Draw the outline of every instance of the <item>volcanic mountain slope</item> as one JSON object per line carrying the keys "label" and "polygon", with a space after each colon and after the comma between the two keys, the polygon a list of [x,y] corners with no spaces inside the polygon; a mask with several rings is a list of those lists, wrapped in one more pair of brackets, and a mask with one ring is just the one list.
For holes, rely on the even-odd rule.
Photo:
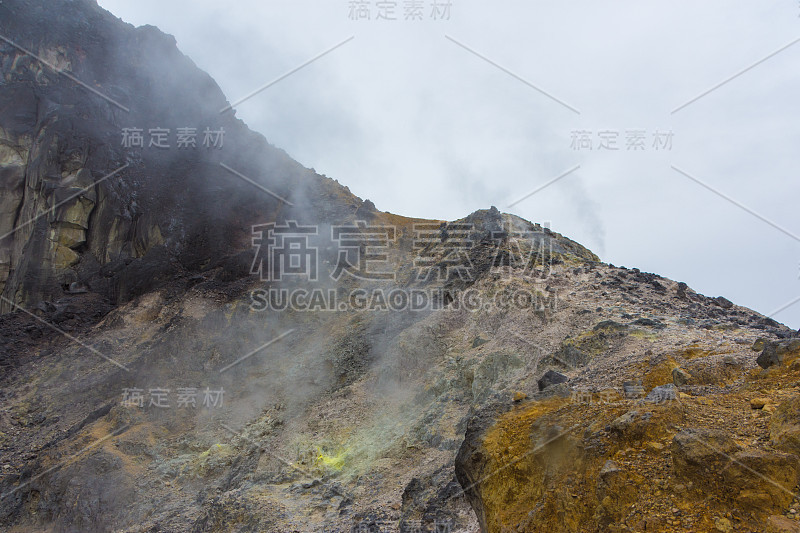
{"label": "volcanic mountain slope", "polygon": [[[304,168],[232,117],[216,84],[176,50],[174,40],[153,28],[127,26],[89,1],[56,2],[4,1],[0,6],[3,82],[0,86],[0,223],[4,269],[0,348],[0,525],[8,531],[488,531],[797,531],[800,440],[800,341],[793,331],[757,313],[652,274],[603,264],[588,250],[555,232],[491,208],[451,223],[406,218],[378,211],[333,181]],[[225,146],[182,149],[120,146],[122,128],[225,129]],[[311,229],[317,276],[281,276],[269,253],[279,231]],[[390,278],[354,276],[360,261],[342,264],[377,244],[384,257],[370,256]]]}
{"label": "volcanic mountain slope", "polygon": [[88,0],[47,2],[7,1],[0,4],[0,52],[2,56],[2,84],[0,88],[0,276],[1,310],[9,310],[13,302],[30,308],[70,291],[90,290],[117,304],[174,276],[200,270],[227,260],[229,269],[247,272],[250,259],[237,260],[234,254],[250,241],[249,225],[279,219],[302,219],[306,224],[351,220],[362,202],[332,180],[304,168],[235,118],[217,84],[176,49],[175,39],[150,26],[136,28],[121,21]]}

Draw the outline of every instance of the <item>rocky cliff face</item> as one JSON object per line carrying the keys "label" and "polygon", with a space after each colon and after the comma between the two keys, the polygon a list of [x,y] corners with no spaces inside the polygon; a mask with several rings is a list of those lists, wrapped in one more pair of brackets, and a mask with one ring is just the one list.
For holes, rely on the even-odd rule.
{"label": "rocky cliff face", "polygon": [[[8,531],[449,531],[797,531],[800,340],[786,327],[723,298],[706,298],[680,282],[602,263],[588,249],[546,228],[489,208],[452,222],[411,219],[379,211],[335,182],[299,165],[235,119],[217,85],[176,49],[174,40],[151,27],[133,28],[87,1],[5,1],[0,4],[0,310],[0,525]],[[293,258],[313,258],[314,275],[298,276]],[[177,140],[182,128],[195,128],[195,146]],[[364,276],[365,257],[382,267]],[[292,239],[274,256],[276,241],[289,234]],[[138,127],[144,145],[130,141]]]}
{"label": "rocky cliff face", "polygon": [[[249,242],[248,224],[290,217],[332,222],[347,220],[362,203],[341,186],[302,167],[235,118],[233,111],[220,112],[228,103],[214,81],[177,50],[174,39],[153,27],[133,28],[88,1],[6,2],[0,5],[2,84],[0,88],[0,244],[0,289],[5,299],[30,307],[56,299],[72,290],[88,290],[120,303],[179,273],[198,272],[230,257]],[[8,311],[11,305],[4,300],[1,309]],[[235,173],[257,182],[256,187]]]}

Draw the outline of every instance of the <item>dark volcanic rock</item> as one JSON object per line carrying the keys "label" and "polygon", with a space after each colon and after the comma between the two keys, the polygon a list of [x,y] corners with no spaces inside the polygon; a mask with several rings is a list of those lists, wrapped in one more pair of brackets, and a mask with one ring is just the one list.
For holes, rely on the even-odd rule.
{"label": "dark volcanic rock", "polygon": [[537,382],[539,390],[542,391],[551,386],[554,385],[567,382],[569,378],[563,374],[552,370],[548,370]]}
{"label": "dark volcanic rock", "polygon": [[679,282],[677,286],[676,293],[677,297],[681,299],[687,300],[688,298],[686,291],[688,289],[688,285],[684,282]]}
{"label": "dark volcanic rock", "polygon": [[787,356],[800,353],[800,339],[793,339],[776,342],[767,341],[763,342],[763,352],[758,356],[757,361],[758,365],[765,369],[774,366],[780,365]]}
{"label": "dark volcanic rock", "polygon": [[469,420],[464,440],[458,451],[455,461],[455,469],[456,477],[468,501],[475,512],[482,531],[487,531],[486,518],[480,491],[480,481],[487,474],[486,453],[483,447],[483,439],[487,430],[492,427],[499,416],[511,408],[505,403],[496,403],[487,406],[472,414]]}
{"label": "dark volcanic rock", "polygon": [[733,307],[733,303],[729,301],[729,300],[725,298],[720,296],[713,299],[713,302],[724,309],[730,309]]}
{"label": "dark volcanic rock", "polygon": [[657,320],[646,318],[639,318],[633,322],[634,325],[638,325],[647,327],[651,327],[657,329],[664,329],[666,326],[661,322]]}
{"label": "dark volcanic rock", "polygon": [[677,386],[683,386],[688,384],[692,380],[692,376],[688,372],[681,368],[675,367],[672,372],[673,383]]}

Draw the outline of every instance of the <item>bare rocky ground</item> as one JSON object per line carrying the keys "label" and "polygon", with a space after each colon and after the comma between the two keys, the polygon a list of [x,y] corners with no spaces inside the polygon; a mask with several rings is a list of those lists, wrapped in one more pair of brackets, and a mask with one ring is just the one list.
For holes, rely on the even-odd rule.
{"label": "bare rocky ground", "polygon": [[[246,290],[232,297],[231,287],[202,282],[170,299],[170,288],[146,294],[98,319],[89,311],[98,305],[87,296],[72,297],[73,316],[63,321],[86,343],[131,369],[128,373],[21,313],[5,316],[4,340],[16,349],[2,380],[3,514],[10,530],[221,531],[396,531],[478,531],[481,523],[488,531],[758,531],[797,530],[797,460],[798,350],[784,351],[783,361],[763,370],[755,361],[771,342],[791,346],[794,332],[746,309],[699,295],[671,280],[594,262],[575,261],[557,266],[546,280],[531,281],[508,267],[488,268],[472,287],[487,299],[514,286],[559,295],[547,309],[454,309],[401,317],[388,312],[298,313],[283,317],[251,311]],[[177,388],[225,389],[224,405],[217,408],[175,408],[137,407],[122,406],[123,388]],[[223,374],[218,370],[290,326],[297,332]],[[679,382],[674,395],[653,400],[625,396],[624,381],[646,396],[657,386]],[[538,381],[548,370],[562,373],[569,381],[539,390]]]}
{"label": "bare rocky ground", "polygon": [[[757,313],[656,275],[605,264],[584,247],[552,231],[493,209],[479,211],[455,223],[417,220],[381,212],[339,183],[304,167],[221,108],[229,103],[215,82],[179,51],[173,38],[149,26],[134,28],[89,1],[3,0],[0,8],[0,204],[0,529],[15,532],[324,532],[415,532],[798,531],[800,341],[795,332]],[[264,283],[251,273],[255,258],[254,227],[291,221],[312,225],[328,235],[334,225],[391,226],[398,237],[386,260],[397,278],[393,285],[340,279],[322,287],[345,296],[355,289],[395,288],[436,293],[440,307],[393,312],[379,303],[320,311],[258,311],[252,290],[307,287],[301,282]],[[119,146],[122,127],[224,127],[226,149],[142,150]],[[467,227],[471,276],[421,281],[413,264],[420,253],[435,267],[450,265],[458,226]],[[336,249],[320,248],[320,267],[329,276],[337,260]],[[415,223],[434,227],[433,241],[418,249]],[[222,167],[223,163],[272,193],[266,196]],[[523,251],[546,250],[531,263],[513,260]],[[469,290],[480,304],[458,298]]]}
{"label": "bare rocky ground", "polygon": [[[660,277],[641,283],[642,273],[605,266],[576,276],[582,283],[567,289],[564,306],[577,305],[585,307],[559,323],[568,328],[552,339],[563,339],[561,348],[547,346],[567,362],[580,361],[579,365],[560,365],[569,382],[550,386],[531,399],[524,399],[512,406],[488,406],[488,416],[474,417],[457,460],[457,470],[486,531],[798,531],[797,446],[791,442],[797,426],[799,340],[785,338],[795,334],[724,300],[706,298]],[[771,364],[763,356],[772,341],[786,357]],[[589,352],[597,348],[596,356],[584,357],[563,348],[567,345]],[[628,382],[631,394],[626,395],[624,384]]]}

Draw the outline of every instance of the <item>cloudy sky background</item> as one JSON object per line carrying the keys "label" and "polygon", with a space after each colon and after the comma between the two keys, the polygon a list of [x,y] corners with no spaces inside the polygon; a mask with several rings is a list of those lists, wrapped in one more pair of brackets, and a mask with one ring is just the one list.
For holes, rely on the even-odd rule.
{"label": "cloudy sky background", "polygon": [[[215,78],[232,103],[352,36],[352,40],[238,106],[237,116],[300,162],[348,186],[355,194],[373,201],[379,209],[410,216],[455,219],[491,205],[533,221],[550,222],[553,229],[589,247],[606,262],[663,274],[710,296],[722,295],[768,315],[800,297],[800,179],[800,98],[800,42],[795,43],[679,111],[673,110],[800,38],[800,5],[794,0],[752,2],[743,0],[572,2],[452,0],[450,20],[431,20],[431,0],[424,0],[424,21],[404,20],[405,0],[396,1],[395,21],[377,20],[374,0],[370,20],[350,20],[349,0],[278,0],[224,3],[207,0],[98,0],[103,7],[133,25],[153,24],[176,37],[179,48]],[[618,151],[597,150],[599,130],[619,131]],[[626,130],[646,130],[646,150],[626,150]],[[591,130],[594,150],[573,150],[572,131]],[[800,327],[799,303],[773,315],[794,328]],[[674,132],[671,151],[652,147],[655,131]],[[579,165],[579,169],[520,202],[522,197]],[[751,215],[698,182],[757,213]]]}

